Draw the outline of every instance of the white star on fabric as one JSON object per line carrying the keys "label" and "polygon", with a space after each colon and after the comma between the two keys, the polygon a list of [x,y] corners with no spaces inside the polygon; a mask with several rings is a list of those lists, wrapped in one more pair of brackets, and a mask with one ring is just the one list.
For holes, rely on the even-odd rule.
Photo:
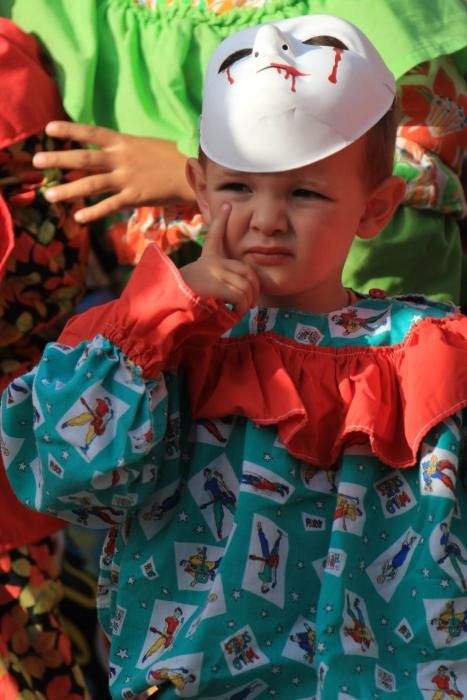
{"label": "white star on fabric", "polygon": [[44,442],[49,443],[51,440],[51,438],[49,434],[48,433],[44,433],[43,438]]}
{"label": "white star on fabric", "polygon": [[188,515],[185,511],[181,511],[178,515],[178,521],[183,523],[187,521],[189,516]]}
{"label": "white star on fabric", "polygon": [[388,536],[388,533],[386,531],[382,531],[381,533],[380,531],[380,539],[384,540],[383,541],[387,540]]}
{"label": "white star on fabric", "polygon": [[417,590],[415,587],[411,589],[411,595],[414,599],[417,595]]}
{"label": "white star on fabric", "polygon": [[349,689],[347,685],[343,684],[340,688],[342,692],[346,693],[348,690]]}
{"label": "white star on fabric", "polygon": [[267,610],[263,609],[262,609],[260,613],[261,617],[264,618],[268,617],[269,614]]}
{"label": "white star on fabric", "polygon": [[333,605],[329,603],[327,604],[326,604],[324,608],[325,612],[329,612],[333,611]]}
{"label": "white star on fabric", "polygon": [[91,379],[93,377],[93,373],[92,372],[88,370],[85,374],[85,376],[87,379]]}
{"label": "white star on fabric", "polygon": [[19,471],[25,471],[29,465],[24,462],[20,462],[22,463],[18,464],[18,467],[17,467]]}
{"label": "white star on fabric", "polygon": [[70,454],[68,450],[64,449],[63,451],[62,449],[61,455],[64,460],[68,460]]}
{"label": "white star on fabric", "polygon": [[387,651],[391,654],[394,654],[395,650],[395,648],[390,642],[386,647]]}
{"label": "white star on fabric", "polygon": [[119,650],[116,653],[117,656],[122,659],[126,659],[129,658],[128,651],[128,649],[126,648],[120,648],[119,646]]}
{"label": "white star on fabric", "polygon": [[448,588],[449,586],[449,581],[446,579],[441,579],[440,584],[440,586],[444,589]]}
{"label": "white star on fabric", "polygon": [[135,576],[129,576],[127,580],[127,582],[130,586],[131,585],[135,584],[136,580]]}
{"label": "white star on fabric", "polygon": [[383,625],[387,625],[388,623],[388,619],[386,617],[382,616],[380,619],[380,624]]}
{"label": "white star on fabric", "polygon": [[271,671],[273,674],[277,674],[281,672],[280,666],[274,665],[271,667]]}
{"label": "white star on fabric", "polygon": [[326,651],[327,647],[325,643],[323,642],[319,642],[317,646],[317,651],[320,653],[322,653]]}
{"label": "white star on fabric", "polygon": [[429,578],[430,576],[430,569],[429,569],[425,567],[422,571],[423,575],[425,578]]}
{"label": "white star on fabric", "polygon": [[141,552],[138,551],[133,554],[133,559],[136,560],[140,560],[142,556]]}
{"label": "white star on fabric", "polygon": [[302,681],[299,677],[295,677],[293,678],[292,679],[292,683],[296,686],[300,685]]}
{"label": "white star on fabric", "polygon": [[227,622],[227,626],[230,628],[236,627],[235,626],[236,624],[234,620],[230,620]]}
{"label": "white star on fabric", "polygon": [[195,529],[195,532],[198,534],[200,534],[204,533],[204,527],[200,524],[199,523]]}
{"label": "white star on fabric", "polygon": [[354,668],[357,673],[361,673],[362,669],[362,666],[359,664],[357,664]]}
{"label": "white star on fabric", "polygon": [[299,595],[296,591],[292,591],[291,594],[290,594],[293,601],[296,601],[300,599],[300,593]]}
{"label": "white star on fabric", "polygon": [[233,590],[231,595],[234,600],[238,600],[241,596],[241,591],[237,589]]}
{"label": "white star on fabric", "polygon": [[264,453],[263,456],[263,460],[267,462],[271,461],[273,458],[271,454],[269,453]]}
{"label": "white star on fabric", "polygon": [[298,560],[296,563],[297,568],[304,568],[304,562],[302,560]]}

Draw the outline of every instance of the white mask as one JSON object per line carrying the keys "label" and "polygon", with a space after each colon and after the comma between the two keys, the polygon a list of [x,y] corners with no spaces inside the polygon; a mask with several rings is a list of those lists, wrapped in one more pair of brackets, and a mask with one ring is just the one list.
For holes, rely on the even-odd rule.
{"label": "white mask", "polygon": [[[309,15],[256,26],[234,34],[219,45],[210,59],[205,79],[203,105],[200,126],[200,144],[206,155],[216,163],[232,169],[249,172],[273,172],[297,168],[324,158],[346,147],[368,131],[391,107],[395,94],[394,78],[375,49],[363,33],[353,25],[337,17],[322,15]],[[348,49],[306,44],[307,39],[322,35],[334,37],[342,42]]]}

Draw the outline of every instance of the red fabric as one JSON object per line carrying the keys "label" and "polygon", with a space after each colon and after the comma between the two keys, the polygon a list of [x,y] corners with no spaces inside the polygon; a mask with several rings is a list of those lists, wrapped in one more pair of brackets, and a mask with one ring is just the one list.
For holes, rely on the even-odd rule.
{"label": "red fabric", "polygon": [[[41,62],[38,44],[33,37],[23,32],[12,22],[4,18],[0,18],[0,149],[43,130],[49,120],[65,118],[58,91],[52,78],[45,70]],[[19,502],[10,487],[3,466],[0,461],[0,491],[1,497],[0,520],[0,552],[36,541],[64,526],[61,520],[33,512]],[[0,194],[0,280],[3,275],[7,260],[13,249],[15,241],[11,216],[3,199]],[[0,380],[0,392],[4,389],[13,376]]]}
{"label": "red fabric", "polygon": [[0,149],[43,130],[49,120],[66,118],[61,106],[60,95],[53,79],[46,71],[41,62],[39,46],[33,37],[25,33],[8,19],[0,18],[0,61],[1,71],[0,94]]}
{"label": "red fabric", "polygon": [[11,216],[7,206],[0,192],[0,282],[3,276],[6,263],[14,247],[14,237],[13,224]]}
{"label": "red fabric", "polygon": [[349,346],[340,348],[307,346],[277,336],[272,332],[235,338],[220,338],[221,334],[236,322],[237,316],[213,300],[199,300],[184,284],[176,268],[155,246],[149,246],[121,299],[72,319],[60,337],[60,342],[73,345],[100,333],[119,346],[131,360],[141,366],[146,377],[156,377],[162,369],[186,368],[193,413],[196,418],[215,418],[231,414],[244,415],[259,424],[276,424],[283,444],[296,457],[323,468],[335,462],[346,443],[368,437],[374,454],[392,467],[405,467],[415,464],[420,441],[433,426],[467,405],[467,317],[460,315],[443,319],[425,319],[414,325],[402,343],[388,347]]}

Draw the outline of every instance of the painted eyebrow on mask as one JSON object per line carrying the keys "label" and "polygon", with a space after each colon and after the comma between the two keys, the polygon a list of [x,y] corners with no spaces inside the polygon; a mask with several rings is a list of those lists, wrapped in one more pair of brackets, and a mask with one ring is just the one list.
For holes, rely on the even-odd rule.
{"label": "painted eyebrow on mask", "polygon": [[237,61],[247,56],[252,54],[252,49],[241,49],[229,55],[223,62],[220,67],[218,71],[220,73],[224,71]]}
{"label": "painted eyebrow on mask", "polygon": [[328,35],[318,35],[310,38],[302,42],[303,44],[310,45],[327,46],[337,48],[344,50],[348,50],[348,47],[340,40],[335,37]]}

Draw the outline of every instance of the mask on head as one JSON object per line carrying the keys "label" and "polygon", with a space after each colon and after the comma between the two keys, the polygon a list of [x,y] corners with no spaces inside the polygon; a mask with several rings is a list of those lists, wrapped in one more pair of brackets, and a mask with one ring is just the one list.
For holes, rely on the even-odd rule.
{"label": "mask on head", "polygon": [[[273,172],[297,168],[324,158],[346,147],[368,131],[391,107],[396,92],[394,78],[375,49],[363,33],[350,23],[335,17],[323,15],[309,15],[256,26],[232,35],[217,48],[210,60],[205,78],[203,104],[200,126],[200,144],[207,156],[217,163],[232,169],[249,172]],[[322,35],[337,38],[347,49],[307,44],[311,38]]]}

